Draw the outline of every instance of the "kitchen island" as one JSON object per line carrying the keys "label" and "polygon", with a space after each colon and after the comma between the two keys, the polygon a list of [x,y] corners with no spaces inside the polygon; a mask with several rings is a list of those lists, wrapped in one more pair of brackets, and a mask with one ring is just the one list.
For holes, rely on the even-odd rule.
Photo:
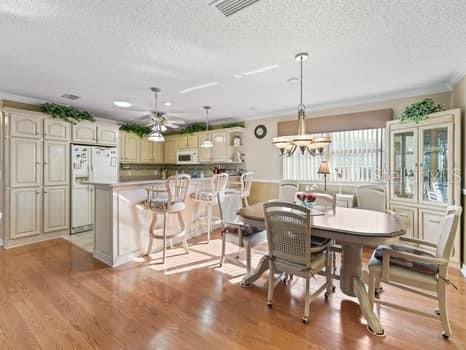
{"label": "kitchen island", "polygon": [[[152,212],[145,209],[144,202],[146,198],[146,188],[155,187],[165,189],[165,180],[147,180],[145,181],[128,181],[108,184],[90,183],[95,186],[95,232],[93,257],[113,267],[120,265],[144,254],[148,242],[150,221],[152,217]],[[201,234],[203,230],[194,231],[192,223],[195,218],[199,208],[199,202],[192,201],[191,194],[198,190],[209,189],[211,178],[191,179],[186,202],[186,208],[182,214],[186,225],[188,239]],[[168,215],[167,220],[168,230],[177,230],[179,226],[175,215]],[[159,249],[162,245],[161,241],[155,240],[153,247],[154,251]],[[173,244],[180,243],[174,238]]]}

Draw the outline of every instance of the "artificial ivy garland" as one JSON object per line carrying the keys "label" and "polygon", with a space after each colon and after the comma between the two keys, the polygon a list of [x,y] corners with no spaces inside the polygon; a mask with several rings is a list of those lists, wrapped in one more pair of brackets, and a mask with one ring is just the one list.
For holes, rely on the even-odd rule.
{"label": "artificial ivy garland", "polygon": [[428,114],[443,111],[444,109],[440,104],[436,104],[432,99],[427,98],[422,101],[411,105],[406,108],[404,112],[400,116],[400,122],[413,121],[417,123],[423,120],[427,119]]}
{"label": "artificial ivy garland", "polygon": [[45,103],[40,106],[40,111],[50,115],[54,118],[62,119],[73,124],[77,124],[79,122],[83,120],[91,121],[95,121],[95,117],[87,111],[80,111],[73,107],[60,105],[53,103]]}
{"label": "artificial ivy garland", "polygon": [[136,123],[126,123],[120,126],[120,130],[127,132],[133,133],[137,135],[141,138],[145,137],[146,136],[152,132],[152,130],[150,127],[141,125]]}

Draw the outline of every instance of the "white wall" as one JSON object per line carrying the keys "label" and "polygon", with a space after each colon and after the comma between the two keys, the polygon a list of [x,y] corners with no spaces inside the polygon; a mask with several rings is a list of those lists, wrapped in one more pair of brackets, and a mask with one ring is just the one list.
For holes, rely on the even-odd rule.
{"label": "white wall", "polygon": [[[280,121],[294,119],[296,115],[290,115],[286,116],[250,120],[245,122],[245,137],[244,135],[246,169],[255,172],[255,178],[263,180],[278,180],[282,178],[282,164],[279,152],[272,144],[272,138],[277,136],[277,123]],[[308,118],[348,113],[389,108],[393,109],[394,117],[397,118],[406,107],[425,98],[432,98],[436,103],[440,103],[446,109],[450,108],[451,102],[451,92],[443,92],[435,94],[410,97],[399,99],[330,109],[308,114]],[[257,139],[254,135],[254,130],[256,126],[262,124],[267,127],[267,136],[262,139]]]}

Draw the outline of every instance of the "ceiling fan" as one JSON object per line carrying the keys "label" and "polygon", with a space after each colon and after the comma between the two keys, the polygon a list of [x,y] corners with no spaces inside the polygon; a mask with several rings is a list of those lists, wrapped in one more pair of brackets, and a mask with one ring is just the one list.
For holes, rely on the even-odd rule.
{"label": "ceiling fan", "polygon": [[174,118],[169,114],[158,110],[158,94],[161,90],[156,87],[151,87],[150,89],[154,94],[154,110],[150,112],[150,114],[145,115],[136,119],[135,121],[143,123],[147,126],[151,127],[155,132],[164,132],[170,129],[177,129],[182,125],[186,124],[184,120]]}

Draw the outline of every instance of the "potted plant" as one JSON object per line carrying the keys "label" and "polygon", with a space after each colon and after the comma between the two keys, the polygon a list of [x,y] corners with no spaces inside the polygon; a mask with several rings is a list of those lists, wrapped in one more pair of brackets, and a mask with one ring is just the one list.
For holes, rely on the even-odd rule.
{"label": "potted plant", "polygon": [[427,98],[422,101],[411,105],[406,108],[404,112],[401,113],[400,118],[401,122],[413,121],[417,123],[428,118],[427,116],[432,113],[443,111],[444,109],[440,104],[436,104],[431,98]]}

